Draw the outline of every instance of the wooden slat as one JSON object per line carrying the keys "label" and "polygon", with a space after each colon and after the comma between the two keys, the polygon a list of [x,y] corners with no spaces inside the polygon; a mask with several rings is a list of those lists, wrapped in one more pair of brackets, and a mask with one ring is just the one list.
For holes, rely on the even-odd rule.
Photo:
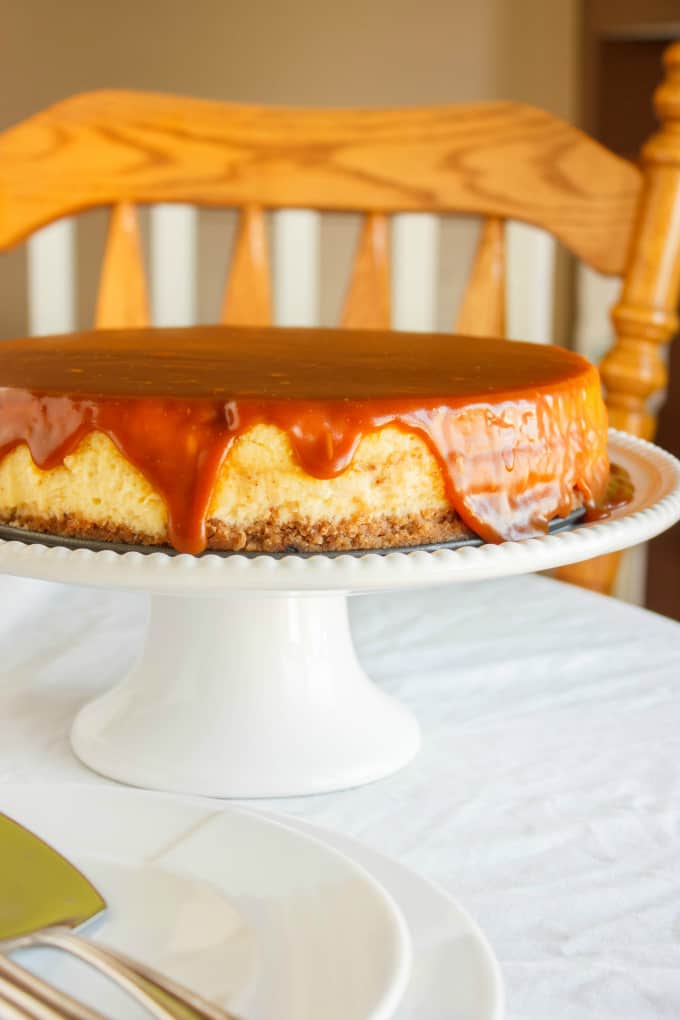
{"label": "wooden slat", "polygon": [[647,585],[649,565],[649,543],[645,543],[628,549],[622,553],[612,592],[615,597],[632,604],[645,607],[647,597]]}
{"label": "wooden slat", "polygon": [[621,279],[616,277],[607,277],[582,264],[578,264],[576,268],[575,284],[574,349],[597,364],[612,344],[614,339],[614,331],[611,319],[611,310],[619,299],[621,288]]}
{"label": "wooden slat", "polygon": [[196,320],[197,209],[189,205],[161,204],[150,209],[151,289],[153,321],[156,326],[180,326],[193,325]]}
{"label": "wooden slat", "polygon": [[92,92],[72,97],[0,134],[0,248],[15,243],[52,220],[88,208],[126,200],[139,203],[186,202],[207,206],[322,209],[352,211],[460,213],[526,221],[549,230],[579,257],[604,273],[624,272],[641,180],[640,170],[549,113],[513,102],[379,110],[293,109],[236,105],[139,92]]}
{"label": "wooden slat", "polygon": [[319,322],[320,286],[320,253],[321,218],[319,214],[308,210],[283,210],[274,214],[274,303],[276,324],[282,326],[317,326]]}
{"label": "wooden slat", "polygon": [[220,318],[221,322],[232,325],[269,325],[272,321],[272,300],[265,212],[259,207],[249,206],[242,211]]}
{"label": "wooden slat", "polygon": [[537,343],[551,343],[553,335],[556,244],[554,238],[544,230],[523,223],[511,222],[506,225],[506,336],[510,339],[529,341]]}
{"label": "wooden slat", "polygon": [[28,294],[29,330],[32,335],[40,335],[69,332],[75,328],[75,225],[73,219],[64,219],[51,224],[36,233],[28,241]]}
{"label": "wooden slat", "polygon": [[387,218],[380,213],[368,213],[364,219],[351,277],[341,318],[341,325],[346,328],[389,329],[391,324],[390,301],[389,252],[389,230]]}
{"label": "wooden slat", "polygon": [[496,336],[501,337],[505,335],[505,253],[504,222],[496,218],[488,218],[483,225],[473,265],[455,328],[456,332],[476,336]]}
{"label": "wooden slat", "polygon": [[126,202],[121,202],[112,209],[99,286],[95,315],[95,328],[115,328],[138,327],[148,325],[150,320],[148,296],[137,215],[134,206]]}
{"label": "wooden slat", "polygon": [[392,223],[392,313],[393,327],[399,330],[432,332],[436,327],[436,299],[438,275],[438,255],[439,223],[437,217],[424,213],[406,213],[394,217]]}

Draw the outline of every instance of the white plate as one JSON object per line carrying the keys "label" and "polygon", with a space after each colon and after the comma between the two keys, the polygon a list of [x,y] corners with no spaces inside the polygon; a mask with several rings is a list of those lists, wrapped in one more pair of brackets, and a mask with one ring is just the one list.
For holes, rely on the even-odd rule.
{"label": "white plate", "polygon": [[401,911],[410,933],[413,953],[413,964],[409,985],[393,1020],[501,1020],[504,1014],[504,993],[500,969],[492,950],[478,926],[447,892],[397,862],[348,837],[296,819],[286,819],[287,823],[299,830],[320,839],[346,854],[369,871],[393,898]]}
{"label": "white plate", "polygon": [[[0,787],[0,809],[40,835],[83,869],[108,901],[110,909],[92,935],[159,968],[202,994],[251,1020],[385,1020],[393,1015],[410,977],[410,938],[400,912],[375,879],[343,854],[304,834],[262,815],[114,788],[21,785]],[[120,999],[102,1001],[102,985],[85,984],[79,970],[78,991],[121,1020],[143,1014]],[[35,968],[68,987],[69,973],[62,957],[41,955]]]}

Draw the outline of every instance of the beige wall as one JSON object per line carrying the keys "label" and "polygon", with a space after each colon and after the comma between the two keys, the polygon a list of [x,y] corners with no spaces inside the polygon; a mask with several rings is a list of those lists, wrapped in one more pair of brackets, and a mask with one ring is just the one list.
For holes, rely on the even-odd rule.
{"label": "beige wall", "polygon": [[[333,4],[318,0],[257,0],[235,3],[223,0],[133,0],[4,0],[0,78],[0,130],[69,93],[101,87],[153,89],[213,98],[271,103],[334,105],[386,105],[510,98],[533,102],[573,120],[578,101],[576,63],[580,0],[349,0]],[[201,213],[200,311],[203,318],[215,316],[227,255],[229,225],[225,216]],[[353,224],[334,222],[324,227],[323,318],[335,315],[354,235]],[[443,287],[439,326],[450,325],[464,265],[475,239],[469,225],[447,226],[443,242],[441,274]],[[25,330],[24,296],[25,272],[23,251],[0,256],[0,334],[11,335]],[[104,216],[90,213],[79,228],[80,249],[84,252],[80,306],[83,325],[91,318],[97,256],[103,242]]]}

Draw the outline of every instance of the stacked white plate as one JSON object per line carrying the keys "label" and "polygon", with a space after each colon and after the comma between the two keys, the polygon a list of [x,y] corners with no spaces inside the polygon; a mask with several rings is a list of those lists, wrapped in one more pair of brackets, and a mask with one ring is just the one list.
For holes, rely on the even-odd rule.
{"label": "stacked white plate", "polygon": [[[247,1020],[496,1020],[502,1016],[502,987],[496,960],[477,926],[448,895],[400,865],[344,837],[253,811],[113,787],[24,785],[0,787],[0,810],[17,819],[77,864],[105,896],[110,909],[91,931],[92,936],[152,965]],[[22,959],[43,976],[123,1020],[144,1016],[128,1001],[57,954],[30,950]]]}

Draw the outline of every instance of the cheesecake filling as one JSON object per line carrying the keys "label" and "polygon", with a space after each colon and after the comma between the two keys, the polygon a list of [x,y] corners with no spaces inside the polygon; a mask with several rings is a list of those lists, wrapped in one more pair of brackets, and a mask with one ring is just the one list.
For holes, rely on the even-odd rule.
{"label": "cheesecake filling", "polygon": [[389,426],[422,436],[439,464],[448,500],[466,526],[489,543],[544,535],[551,518],[567,515],[579,501],[593,517],[601,514],[609,476],[606,442],[606,416],[597,371],[590,366],[577,379],[558,380],[549,386],[526,387],[519,396],[502,390],[452,396],[308,399],[259,397],[123,396],[46,393],[14,386],[0,389],[0,459],[25,443],[37,468],[46,471],[62,465],[87,435],[98,431],[108,436],[122,454],[160,494],[168,510],[168,540],[178,551],[196,554],[206,549],[208,509],[223,464],[234,441],[259,425],[273,425],[287,435],[296,461],[310,477],[333,479],[347,470],[363,437]]}

